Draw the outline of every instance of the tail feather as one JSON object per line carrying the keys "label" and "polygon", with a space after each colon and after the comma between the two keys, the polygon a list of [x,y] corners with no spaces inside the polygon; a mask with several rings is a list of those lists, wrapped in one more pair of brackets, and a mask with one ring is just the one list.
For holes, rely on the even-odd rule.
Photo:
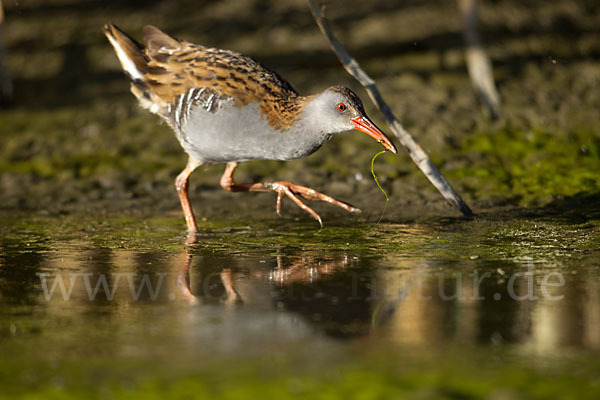
{"label": "tail feather", "polygon": [[[147,64],[151,62],[151,52],[133,39],[114,25],[110,24],[104,26],[104,32],[112,45],[125,72],[131,78],[131,92],[136,96],[139,101],[141,106],[162,117],[171,124],[170,105],[163,99],[148,85],[147,74],[152,72],[157,67],[151,67]],[[153,43],[159,44],[164,48],[169,39],[173,42],[178,43],[154,27],[154,30],[165,36],[160,39],[160,35],[154,36]],[[152,28],[150,32],[154,32]]]}
{"label": "tail feather", "polygon": [[146,70],[148,61],[143,53],[143,47],[137,42],[113,24],[108,24],[104,26],[104,32],[113,47],[124,70],[128,74],[132,80],[143,80],[144,74]]}
{"label": "tail feather", "polygon": [[157,28],[151,25],[146,25],[143,30],[143,35],[144,43],[145,47],[151,56],[155,55],[160,51],[164,49],[170,49],[174,50],[180,48],[181,45],[180,42],[166,34]]}

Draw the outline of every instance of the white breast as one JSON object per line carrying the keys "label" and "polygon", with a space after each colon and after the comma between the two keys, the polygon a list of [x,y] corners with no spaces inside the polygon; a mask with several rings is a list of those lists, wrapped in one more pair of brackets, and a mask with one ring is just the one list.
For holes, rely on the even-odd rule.
{"label": "white breast", "polygon": [[241,108],[235,107],[232,100],[225,100],[216,112],[210,112],[201,107],[197,107],[192,110],[179,135],[180,142],[188,154],[198,161],[215,162],[245,161],[252,160],[288,160],[306,156],[317,150],[331,135],[318,132],[312,132],[308,129],[298,126],[283,130],[276,130],[267,123],[266,117],[260,113],[258,104],[251,104]]}

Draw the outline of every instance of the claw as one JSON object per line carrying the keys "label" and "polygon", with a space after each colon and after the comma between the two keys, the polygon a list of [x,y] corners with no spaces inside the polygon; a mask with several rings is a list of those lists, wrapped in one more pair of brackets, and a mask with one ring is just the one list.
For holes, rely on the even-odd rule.
{"label": "claw", "polygon": [[321,230],[324,226],[323,223],[319,215],[318,216],[318,213],[316,217],[318,223],[319,222]]}

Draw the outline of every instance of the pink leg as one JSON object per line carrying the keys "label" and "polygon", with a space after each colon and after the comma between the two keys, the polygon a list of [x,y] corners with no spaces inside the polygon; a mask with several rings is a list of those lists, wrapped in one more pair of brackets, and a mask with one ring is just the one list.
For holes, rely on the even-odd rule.
{"label": "pink leg", "polygon": [[308,213],[323,226],[320,216],[313,210],[302,202],[300,198],[308,200],[324,201],[342,208],[350,212],[360,212],[360,210],[346,203],[342,202],[308,187],[301,186],[289,181],[261,182],[255,183],[236,183],[233,178],[234,171],[238,164],[237,162],[228,162],[220,183],[224,189],[234,192],[250,191],[251,192],[264,192],[273,191],[278,194],[276,205],[277,214],[281,215],[282,198],[285,195],[291,199],[295,204]]}
{"label": "pink leg", "polygon": [[196,168],[203,163],[194,160],[190,158],[185,168],[177,177],[175,181],[176,190],[183,210],[188,230],[189,231],[194,233],[198,231],[192,207],[191,206],[188,195],[188,185],[189,177]]}

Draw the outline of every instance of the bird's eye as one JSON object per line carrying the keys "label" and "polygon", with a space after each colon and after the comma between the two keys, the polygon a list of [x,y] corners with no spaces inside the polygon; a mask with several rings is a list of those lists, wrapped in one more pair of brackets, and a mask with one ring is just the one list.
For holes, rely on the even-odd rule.
{"label": "bird's eye", "polygon": [[337,109],[341,112],[345,111],[346,109],[346,105],[342,103],[340,103],[337,105]]}

